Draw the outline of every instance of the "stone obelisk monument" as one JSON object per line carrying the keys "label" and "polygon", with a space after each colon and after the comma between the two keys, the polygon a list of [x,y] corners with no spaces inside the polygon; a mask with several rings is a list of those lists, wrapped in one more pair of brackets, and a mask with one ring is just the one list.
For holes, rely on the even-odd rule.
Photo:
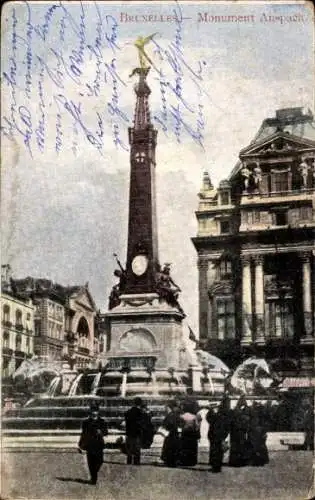
{"label": "stone obelisk monument", "polygon": [[155,182],[157,133],[151,122],[149,104],[150,89],[147,82],[147,78],[150,68],[144,62],[149,59],[144,50],[144,46],[152,37],[143,38],[139,37],[135,43],[139,53],[140,65],[132,71],[132,76],[137,75],[138,81],[135,86],[136,101],[133,126],[129,128],[130,164],[129,216],[128,233],[127,258],[125,267],[117,258],[119,268],[114,273],[119,279],[119,283],[113,287],[109,303],[109,311],[106,316],[108,321],[110,345],[108,354],[111,359],[111,364],[119,368],[125,359],[130,366],[136,368],[152,366],[158,369],[179,369],[183,363],[181,357],[182,335],[182,321],[185,316],[177,300],[179,289],[170,276],[170,266],[166,263],[162,268],[159,264],[156,201],[156,186]]}

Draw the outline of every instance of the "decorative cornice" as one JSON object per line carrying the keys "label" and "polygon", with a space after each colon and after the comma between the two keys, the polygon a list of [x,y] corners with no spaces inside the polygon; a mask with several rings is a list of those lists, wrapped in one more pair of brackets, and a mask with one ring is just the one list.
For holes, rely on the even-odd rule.
{"label": "decorative cornice", "polygon": [[250,265],[251,261],[252,255],[244,255],[244,254],[240,256],[240,258],[242,265]]}
{"label": "decorative cornice", "polygon": [[298,253],[300,258],[303,263],[310,263],[312,254],[311,251],[303,251]]}
{"label": "decorative cornice", "polygon": [[262,265],[264,261],[264,255],[262,254],[258,254],[260,255],[253,255],[252,257],[255,264],[256,265]]}
{"label": "decorative cornice", "polygon": [[233,294],[233,286],[231,282],[226,280],[224,281],[216,282],[212,285],[209,287],[208,291],[209,297],[213,297],[213,296],[222,294],[223,295],[229,295]]}

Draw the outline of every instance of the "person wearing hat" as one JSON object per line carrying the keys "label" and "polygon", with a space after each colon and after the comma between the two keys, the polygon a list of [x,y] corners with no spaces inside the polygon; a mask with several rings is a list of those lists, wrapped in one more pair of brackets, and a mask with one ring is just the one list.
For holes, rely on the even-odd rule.
{"label": "person wearing hat", "polygon": [[169,467],[176,467],[180,460],[180,438],[179,434],[180,420],[180,406],[179,402],[175,400],[169,403],[166,408],[167,413],[162,424],[162,428],[167,432],[164,439],[161,456],[161,460]]}
{"label": "person wearing hat", "polygon": [[140,465],[141,457],[141,450],[143,433],[146,426],[147,420],[147,416],[143,409],[143,405],[142,401],[140,397],[136,397],[133,402],[133,406],[125,413],[126,433],[126,444],[127,460],[127,464]]}
{"label": "person wearing hat", "polygon": [[249,415],[249,407],[247,403],[245,395],[241,395],[235,407],[231,412],[230,429],[230,444],[229,465],[235,467],[241,467],[247,465],[248,461],[248,447]]}
{"label": "person wearing hat", "polygon": [[223,444],[229,433],[230,427],[230,404],[228,398],[224,397],[220,403],[214,403],[210,402],[210,408],[206,416],[206,419],[209,424],[208,437],[210,445],[209,454],[209,464],[213,473],[217,473],[221,472],[221,468],[222,466],[224,453]]}
{"label": "person wearing hat", "polygon": [[195,466],[198,461],[198,442],[200,438],[200,428],[201,418],[198,412],[198,405],[193,401],[187,401],[183,403],[182,410],[180,417],[181,436],[180,443],[180,464],[186,466]]}
{"label": "person wearing hat", "polygon": [[87,461],[88,466],[91,479],[90,483],[96,486],[99,470],[103,462],[103,452],[105,447],[104,436],[108,435],[108,428],[104,419],[99,416],[99,407],[93,403],[90,408],[90,412],[89,417],[82,422],[82,429],[78,447],[78,451],[82,454],[82,450],[86,451]]}

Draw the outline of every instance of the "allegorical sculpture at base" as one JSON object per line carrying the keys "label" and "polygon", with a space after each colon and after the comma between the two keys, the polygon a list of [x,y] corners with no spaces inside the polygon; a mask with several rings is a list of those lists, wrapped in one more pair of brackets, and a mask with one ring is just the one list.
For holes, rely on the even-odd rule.
{"label": "allegorical sculpture at base", "polygon": [[[171,306],[177,308],[180,312],[184,313],[184,312],[178,301],[179,294],[181,291],[180,287],[175,283],[170,274],[170,263],[165,263],[162,268],[158,263],[156,266],[156,286],[154,291],[158,294],[161,301],[163,300]],[[117,284],[113,286],[109,298],[109,309],[112,309],[120,304],[120,295],[124,294],[124,290],[126,282],[126,272],[116,254],[114,254],[119,268],[114,271],[113,275],[119,279]]]}

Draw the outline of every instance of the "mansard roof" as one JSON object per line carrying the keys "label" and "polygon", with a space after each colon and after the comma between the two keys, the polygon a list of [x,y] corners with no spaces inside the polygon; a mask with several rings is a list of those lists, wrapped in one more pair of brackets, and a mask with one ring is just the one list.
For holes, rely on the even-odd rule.
{"label": "mansard roof", "polygon": [[23,298],[33,297],[48,297],[61,303],[66,305],[67,299],[80,295],[83,293],[87,295],[92,306],[96,311],[96,306],[92,297],[88,289],[88,284],[71,286],[64,286],[53,282],[52,280],[40,278],[34,278],[30,276],[22,279],[15,279],[11,278],[10,282],[7,287],[2,285],[3,291],[9,291],[12,295]]}
{"label": "mansard roof", "polygon": [[268,118],[264,120],[257,134],[251,144],[253,143],[260,142],[279,131],[286,132],[302,139],[309,139],[315,141],[315,127],[314,118],[312,113],[309,109],[306,114],[303,114],[303,107],[298,107],[296,108],[289,108],[281,109],[276,111],[276,117],[272,118]]}
{"label": "mansard roof", "polygon": [[[264,120],[256,135],[249,145],[241,150],[240,156],[247,153],[252,152],[259,151],[259,147],[267,144],[277,139],[281,138],[289,142],[310,147],[315,147],[315,127],[314,116],[310,110],[303,114],[303,107],[297,107],[293,108],[287,108],[276,110],[276,116],[272,118],[268,118]],[[238,161],[228,178],[232,180],[241,168],[241,162]]]}

